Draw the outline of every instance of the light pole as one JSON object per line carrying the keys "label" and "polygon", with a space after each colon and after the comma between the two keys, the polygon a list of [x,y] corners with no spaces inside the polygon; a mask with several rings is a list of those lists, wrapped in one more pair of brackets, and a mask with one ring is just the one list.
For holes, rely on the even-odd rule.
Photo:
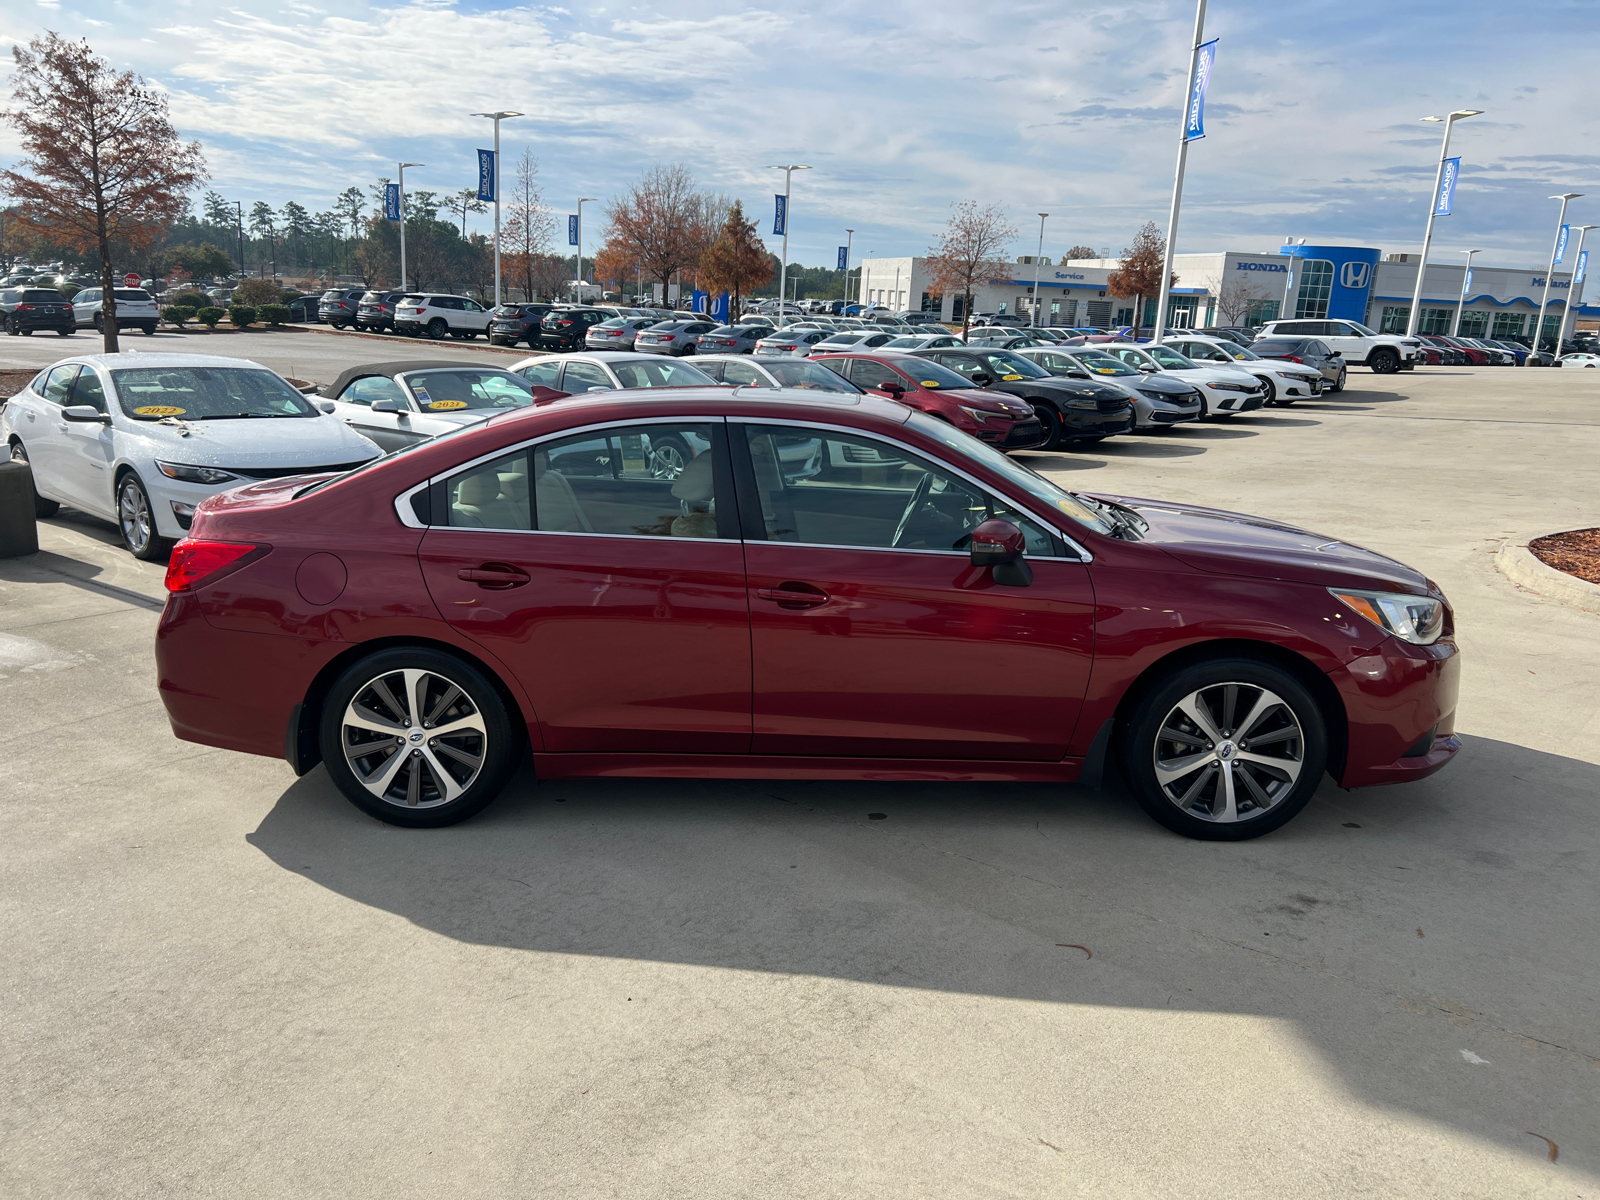
{"label": "light pole", "polygon": [[1035,277],[1032,304],[1032,326],[1038,328],[1038,316],[1039,284],[1040,277],[1045,220],[1049,214],[1042,211],[1039,215],[1041,224],[1038,245],[1038,250],[1035,260]]}
{"label": "light pole", "polygon": [[233,201],[236,207],[237,221],[236,225],[239,254],[240,271],[241,275],[246,274],[245,256],[242,217],[242,201]]}
{"label": "light pole", "polygon": [[493,191],[494,217],[494,261],[495,269],[494,302],[497,309],[501,304],[501,264],[499,238],[500,234],[500,123],[502,119],[522,116],[521,112],[507,111],[473,113],[474,116],[492,119],[494,123],[494,168]]}
{"label": "light pole", "polygon": [[786,273],[787,261],[788,229],[790,222],[791,173],[796,170],[811,169],[808,165],[791,164],[782,166],[769,165],[767,169],[781,169],[785,171],[785,192],[782,257],[780,263],[779,319],[784,316],[785,297],[787,292],[787,277]]}
{"label": "light pole", "polygon": [[426,164],[402,162],[398,164],[399,229],[400,239],[400,291],[405,291],[407,287],[407,273],[405,227],[406,219],[405,204],[404,171],[407,167],[418,167]]}
{"label": "light pole", "polygon": [[583,247],[582,224],[582,205],[587,202],[597,202],[597,198],[580,198],[577,202],[577,231],[578,235],[577,272],[577,278],[575,284],[575,303],[582,304],[582,269]]}
{"label": "light pole", "polygon": [[1406,334],[1407,338],[1415,338],[1420,321],[1420,309],[1424,284],[1424,277],[1445,166],[1454,123],[1459,120],[1482,114],[1482,110],[1457,110],[1444,117],[1430,116],[1419,119],[1424,122],[1443,122],[1445,126],[1435,181],[1429,202],[1425,233],[1416,279],[1413,298],[1408,316]]}
{"label": "light pole", "polygon": [[[1559,199],[1561,203],[1549,264],[1545,277],[1541,300],[1532,335],[1531,350],[1524,362],[1525,367],[1538,365],[1537,358],[1542,326],[1543,317],[1548,298],[1560,243],[1566,208],[1571,199],[1579,198],[1584,194],[1576,193],[1568,193],[1546,198],[1551,199]],[[1559,340],[1556,347],[1559,356]]]}
{"label": "light pole", "polygon": [[[1207,0],[1198,0],[1185,98],[1179,148],[1164,252],[1156,318],[1151,341],[1159,344],[1163,339],[1169,302],[1172,271],[1190,131],[1191,114],[1203,99],[1203,90],[1197,98],[1197,75],[1201,60],[1202,41]],[[1142,322],[1142,314],[1136,311],[1133,322],[1135,342]]]}
{"label": "light pole", "polygon": [[[1294,319],[1298,314],[1290,310],[1290,294],[1294,279],[1293,259],[1300,256],[1291,252],[1287,270],[1282,304],[1280,314],[1280,319]],[[1298,244],[1302,246],[1306,240],[1302,237],[1297,240],[1291,236],[1285,238],[1284,245],[1291,246]]]}
{"label": "light pole", "polygon": [[849,289],[848,284],[849,280],[851,251],[853,244],[853,229],[847,227],[847,243],[845,261],[843,296],[844,302],[840,315],[844,315],[842,310],[848,308],[849,298]]}
{"label": "light pole", "polygon": [[1471,264],[1472,258],[1476,253],[1483,252],[1481,248],[1462,251],[1466,256],[1466,268],[1457,310],[1451,331],[1451,337],[1459,337],[1459,328],[1463,312],[1465,298],[1471,281]]}
{"label": "light pole", "polygon": [[1576,309],[1580,303],[1584,282],[1578,278],[1578,270],[1582,260],[1584,243],[1587,231],[1600,227],[1592,224],[1578,227],[1579,237],[1573,261],[1574,265],[1562,321],[1559,327],[1555,353],[1560,357],[1560,348],[1567,336],[1567,323],[1569,315],[1575,318]]}

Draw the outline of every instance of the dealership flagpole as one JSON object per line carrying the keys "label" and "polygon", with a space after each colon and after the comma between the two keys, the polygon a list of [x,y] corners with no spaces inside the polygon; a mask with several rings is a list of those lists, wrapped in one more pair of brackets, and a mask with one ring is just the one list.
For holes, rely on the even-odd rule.
{"label": "dealership flagpole", "polygon": [[1560,357],[1560,348],[1567,336],[1568,317],[1572,317],[1575,322],[1575,314],[1580,304],[1586,269],[1584,242],[1588,231],[1600,227],[1600,225],[1586,225],[1578,227],[1579,237],[1562,321],[1558,329],[1555,355]]}
{"label": "dealership flagpole", "polygon": [[1473,255],[1483,251],[1480,249],[1473,249],[1462,252],[1466,255],[1466,267],[1457,310],[1451,331],[1451,337],[1459,337],[1459,329],[1463,313],[1464,303],[1471,282],[1472,272],[1471,264]]}
{"label": "dealership flagpole", "polygon": [[1045,221],[1049,214],[1042,211],[1039,215],[1041,222],[1038,249],[1035,259],[1035,277],[1033,291],[1031,321],[1032,327],[1037,328],[1039,324],[1038,319],[1038,308],[1039,288]]}
{"label": "dealership flagpole", "polygon": [[1447,215],[1449,200],[1444,198],[1446,213],[1440,214],[1443,185],[1453,125],[1458,120],[1481,114],[1481,110],[1459,110],[1442,117],[1429,116],[1419,119],[1424,122],[1443,122],[1445,126],[1436,176],[1430,198],[1424,239],[1417,271],[1413,297],[1407,320],[1406,337],[1414,338],[1418,332],[1426,266],[1436,215]]}
{"label": "dealership flagpole", "polygon": [[[1207,0],[1197,0],[1197,6],[1185,104],[1182,116],[1180,142],[1170,209],[1155,325],[1152,334],[1152,341],[1159,344],[1164,337],[1169,302],[1172,266],[1180,209],[1188,146],[1197,122],[1196,105],[1203,105],[1204,81],[1200,86],[1200,92],[1197,97],[1197,76],[1202,58],[1202,41]],[[1141,313],[1134,312],[1134,341],[1142,322]]]}
{"label": "dealership flagpole", "polygon": [[404,180],[404,171],[407,166],[414,167],[425,165],[418,163],[398,163],[398,204],[400,263],[400,286],[402,293],[407,287],[407,270],[405,228],[406,222]]}
{"label": "dealership flagpole", "polygon": [[[1524,366],[1537,366],[1539,343],[1542,332],[1543,318],[1557,261],[1562,256],[1565,214],[1569,201],[1584,195],[1579,193],[1567,193],[1547,199],[1559,199],[1561,203],[1548,269],[1545,274],[1541,301],[1532,332],[1530,352],[1524,362]],[[1556,356],[1559,357],[1559,341],[1556,350]]]}
{"label": "dealership flagpole", "polygon": [[780,285],[778,311],[779,327],[781,327],[786,317],[785,307],[787,302],[787,254],[789,215],[792,172],[796,170],[811,169],[808,165],[792,164],[781,166],[769,166],[768,169],[781,169],[785,171],[785,189],[782,216],[779,228],[775,228],[774,233],[782,235],[782,256],[780,264]]}

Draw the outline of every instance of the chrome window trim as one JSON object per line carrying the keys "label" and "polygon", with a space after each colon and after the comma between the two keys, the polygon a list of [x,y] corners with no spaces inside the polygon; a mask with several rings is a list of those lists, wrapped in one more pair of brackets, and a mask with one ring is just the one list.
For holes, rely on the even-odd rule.
{"label": "chrome window trim", "polygon": [[667,541],[675,543],[692,542],[702,542],[743,545],[743,539],[683,537],[668,535],[649,535],[605,533],[576,530],[550,530],[508,529],[480,527],[430,526],[430,530],[455,533],[511,533],[523,535],[566,536],[605,538],[635,540],[657,543]]}
{"label": "chrome window trim", "polygon": [[[891,445],[902,445],[875,433],[821,422],[768,417],[737,415],[725,418],[731,424],[763,424],[792,426],[838,432],[853,436],[888,440]],[[1061,529],[1053,518],[1045,518],[1022,504],[1023,511],[1028,512],[1036,521],[1060,536],[1085,564],[1094,561],[1092,553],[1071,534]],[[996,490],[994,486],[979,479],[942,459],[933,459],[938,465],[965,480],[985,493],[992,496]],[[912,447],[903,446],[907,453],[923,459],[933,457]],[[838,546],[839,549],[862,549],[868,547]],[[776,542],[771,544],[789,545],[802,543]],[[931,553],[958,553],[960,552],[920,551]]]}

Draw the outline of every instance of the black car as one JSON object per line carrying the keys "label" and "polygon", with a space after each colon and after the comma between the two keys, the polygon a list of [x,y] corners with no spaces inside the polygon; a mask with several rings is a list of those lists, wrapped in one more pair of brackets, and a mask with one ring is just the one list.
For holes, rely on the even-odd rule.
{"label": "black car", "polygon": [[393,290],[389,291],[368,291],[361,296],[357,306],[354,324],[357,328],[380,332],[393,326],[395,305],[406,292]]}
{"label": "black car", "polygon": [[318,307],[320,323],[330,324],[337,329],[355,325],[359,305],[366,291],[363,287],[351,289],[330,289],[322,294]]}
{"label": "black car", "polygon": [[514,346],[520,341],[527,341],[530,348],[539,349],[540,325],[544,318],[555,310],[555,305],[547,303],[503,303],[493,310],[492,319],[488,333],[490,344]]}
{"label": "black car", "polygon": [[1325,343],[1313,338],[1269,337],[1253,342],[1249,349],[1259,357],[1285,360],[1316,368],[1321,374],[1329,392],[1343,391],[1347,370],[1341,352],[1330,349]]}
{"label": "black car", "polygon": [[974,386],[1005,392],[1029,402],[1046,433],[1040,449],[1053,449],[1133,431],[1136,417],[1130,399],[1120,390],[1088,380],[1082,381],[1057,377],[1019,355],[987,348],[970,349],[933,349],[913,352],[915,356],[937,362],[970,380]]}
{"label": "black car", "polygon": [[1229,327],[1207,327],[1191,331],[1209,336],[1233,341],[1238,344],[1250,348],[1254,347],[1254,331],[1248,327],[1238,326]]}
{"label": "black car", "polygon": [[554,309],[546,314],[540,323],[537,348],[547,351],[565,351],[586,349],[586,334],[591,327],[614,317],[611,312],[597,308],[573,308]]}
{"label": "black car", "polygon": [[61,336],[70,336],[77,330],[72,304],[58,290],[38,288],[18,288],[0,292],[0,315],[3,319],[7,333],[11,335],[30,335],[37,329],[54,330]]}
{"label": "black car", "polygon": [[320,295],[302,295],[289,300],[285,303],[290,315],[289,320],[295,323],[320,323]]}

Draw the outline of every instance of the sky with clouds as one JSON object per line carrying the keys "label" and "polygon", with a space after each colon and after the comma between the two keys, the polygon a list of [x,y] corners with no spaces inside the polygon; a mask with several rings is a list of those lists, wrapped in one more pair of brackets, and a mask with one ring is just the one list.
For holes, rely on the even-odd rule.
{"label": "sky with clouds", "polygon": [[[1146,218],[1165,225],[1194,14],[1193,0],[1017,0],[1004,4],[916,0],[630,4],[609,0],[521,6],[489,0],[293,0],[241,9],[213,0],[10,0],[0,11],[0,43],[6,48],[49,30],[87,39],[103,56],[168,90],[179,129],[203,143],[216,189],[228,197],[325,208],[343,188],[393,174],[397,159],[428,164],[407,172],[408,186],[448,191],[476,183],[474,148],[488,145],[488,123],[468,114],[498,107],[528,114],[502,128],[507,160],[529,146],[539,160],[547,203],[565,214],[578,196],[611,197],[654,162],[685,162],[705,186],[740,198],[770,226],[776,162],[810,163],[795,179],[790,259],[827,265],[852,226],[856,256],[923,254],[959,199],[1003,205],[1021,230],[1014,252],[1034,252],[1039,211],[1048,211],[1045,254],[1056,256],[1074,241],[1119,250]],[[1468,106],[1486,113],[1457,125],[1452,150],[1464,160],[1455,213],[1435,233],[1441,259],[1457,248],[1485,247],[1480,264],[1526,265],[1548,254],[1558,192],[1588,192],[1569,212],[1573,222],[1600,222],[1599,110],[1587,92],[1587,70],[1600,60],[1600,1],[1546,0],[1526,8],[1476,0],[1447,4],[1364,0],[1212,0],[1205,34],[1220,39],[1207,110],[1207,138],[1192,146],[1178,251],[1275,249],[1285,235],[1404,251],[1420,244],[1441,128],[1416,118]],[[0,161],[17,153],[10,130],[0,130]]]}

